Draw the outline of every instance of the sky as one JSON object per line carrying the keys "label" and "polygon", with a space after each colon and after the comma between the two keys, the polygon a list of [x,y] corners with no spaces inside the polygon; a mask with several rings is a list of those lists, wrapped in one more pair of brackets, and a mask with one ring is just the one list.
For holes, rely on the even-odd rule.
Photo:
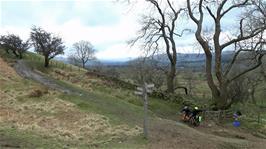
{"label": "sky", "polygon": [[[143,55],[141,48],[136,46],[132,47],[127,44],[127,42],[137,36],[137,32],[140,28],[139,21],[141,14],[145,13],[148,6],[144,0],[137,0],[137,3],[128,4],[125,0],[25,0],[0,0],[0,35],[11,33],[18,35],[25,40],[29,38],[30,30],[33,25],[40,27],[49,32],[51,32],[62,37],[67,48],[64,57],[71,55],[73,43],[83,40],[90,41],[94,46],[97,51],[96,57],[101,60],[115,60],[126,61],[137,57]],[[189,34],[176,41],[180,53],[189,52],[203,52],[199,49],[195,49],[195,43],[196,41],[193,34]],[[193,27],[193,23],[184,21],[183,23],[187,25],[185,27]],[[228,36],[225,31],[224,37]],[[229,20],[224,22],[229,22],[232,20],[228,19]],[[179,0],[180,3],[185,0]],[[179,28],[184,28],[183,26]]]}
{"label": "sky", "polygon": [[0,25],[1,27],[0,34],[4,34],[13,33],[18,35],[25,40],[29,37],[30,29],[33,25],[42,27],[46,31],[51,32],[62,37],[67,48],[65,56],[71,54],[72,44],[81,40],[91,41],[97,51],[96,56],[98,59],[107,60],[126,60],[138,57],[142,52],[136,47],[131,47],[127,44],[127,40],[133,39],[138,29],[138,21],[137,12],[139,8],[132,11],[132,6],[127,3],[115,2],[115,0],[62,0],[53,1],[49,0],[0,0]]}

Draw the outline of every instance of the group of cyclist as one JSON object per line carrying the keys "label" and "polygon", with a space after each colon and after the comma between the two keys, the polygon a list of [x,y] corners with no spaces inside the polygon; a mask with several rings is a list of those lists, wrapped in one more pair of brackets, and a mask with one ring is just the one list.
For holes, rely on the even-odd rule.
{"label": "group of cyclist", "polygon": [[188,122],[193,125],[196,126],[198,126],[200,123],[202,119],[202,116],[200,115],[202,112],[202,110],[197,107],[196,106],[192,109],[187,106],[186,107],[185,105],[181,111],[182,115],[181,119],[183,120],[181,121]]}
{"label": "group of cyclist", "polygon": [[[192,125],[195,126],[199,126],[202,120],[202,114],[203,110],[199,109],[196,105],[194,108],[190,108],[189,106],[184,106],[182,110],[181,111],[181,120],[185,122],[187,122]],[[238,109],[233,115],[234,123],[233,121],[233,126],[238,127],[240,126],[239,118],[242,114]]]}

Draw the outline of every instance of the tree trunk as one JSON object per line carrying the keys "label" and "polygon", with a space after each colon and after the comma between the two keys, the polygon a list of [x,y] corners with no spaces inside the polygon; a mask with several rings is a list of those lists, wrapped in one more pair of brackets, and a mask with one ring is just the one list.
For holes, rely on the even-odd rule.
{"label": "tree trunk", "polygon": [[21,51],[19,54],[19,58],[22,59],[23,57]]}
{"label": "tree trunk", "polygon": [[255,95],[255,91],[254,87],[251,91],[250,95],[253,103],[254,104],[256,105],[257,103],[256,102]]}
{"label": "tree trunk", "polygon": [[45,62],[44,66],[47,67],[49,67],[49,60],[48,56],[45,56]]}
{"label": "tree trunk", "polygon": [[186,95],[188,95],[188,89],[184,86],[177,86],[176,85],[175,90],[180,88],[183,89],[184,89]]}
{"label": "tree trunk", "polygon": [[218,89],[213,80],[212,71],[212,55],[210,51],[209,50],[205,50],[206,60],[205,65],[206,69],[205,67],[206,71],[205,69],[206,73],[207,83],[210,88],[212,93],[212,97],[215,99],[219,97],[219,93],[220,94]]}
{"label": "tree trunk", "polygon": [[81,64],[82,68],[85,68],[85,61],[82,57],[81,59]]}
{"label": "tree trunk", "polygon": [[175,87],[174,88],[174,83],[176,72],[175,64],[174,66],[172,63],[169,73],[167,75],[167,92],[170,93],[174,93]]}
{"label": "tree trunk", "polygon": [[17,51],[13,50],[13,54],[18,58],[19,58],[19,55],[15,52]]}
{"label": "tree trunk", "polygon": [[229,104],[228,102],[228,98],[227,94],[228,94],[226,87],[227,89],[227,86],[222,85],[220,91],[218,95],[215,95],[214,99],[215,105],[216,106],[215,109],[220,110],[225,110],[227,109],[231,106],[232,100]]}

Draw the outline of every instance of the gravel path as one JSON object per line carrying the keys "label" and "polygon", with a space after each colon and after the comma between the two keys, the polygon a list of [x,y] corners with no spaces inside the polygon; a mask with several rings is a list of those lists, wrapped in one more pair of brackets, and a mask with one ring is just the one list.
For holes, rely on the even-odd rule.
{"label": "gravel path", "polygon": [[70,90],[68,88],[58,84],[55,80],[44,75],[39,72],[36,71],[31,69],[31,68],[27,66],[26,62],[23,60],[18,60],[14,67],[17,73],[21,76],[25,78],[33,80],[38,82],[52,89],[54,89],[63,92],[67,94],[74,94],[75,92]]}

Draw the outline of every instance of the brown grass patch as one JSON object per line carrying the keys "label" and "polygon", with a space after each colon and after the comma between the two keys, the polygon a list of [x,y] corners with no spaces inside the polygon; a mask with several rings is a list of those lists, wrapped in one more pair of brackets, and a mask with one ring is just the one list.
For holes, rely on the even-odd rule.
{"label": "brown grass patch", "polygon": [[[105,116],[94,113],[87,113],[80,111],[78,107],[74,104],[57,98],[58,92],[48,90],[34,83],[26,86],[23,85],[22,79],[13,79],[18,77],[15,71],[5,62],[0,57],[0,79],[1,87],[7,87],[7,90],[0,90],[0,123],[22,130],[29,130],[45,136],[56,137],[65,140],[77,141],[90,144],[94,144],[98,142],[106,142],[115,139],[126,139],[127,137],[139,135],[141,132],[141,128],[137,126],[132,128],[127,125],[118,125],[114,126],[110,124],[109,119]],[[61,71],[53,72],[53,77],[57,75],[58,79],[69,81],[78,80],[79,85],[89,90],[94,82],[94,79],[88,80],[81,74],[78,74]],[[45,100],[29,100],[30,97],[41,98]],[[13,89],[12,85],[15,86]]]}
{"label": "brown grass patch", "polygon": [[49,73],[50,76],[59,80],[63,80],[69,82],[78,86],[84,88],[89,91],[91,91],[94,84],[94,79],[86,77],[88,76],[84,74],[86,73],[80,72],[71,72],[55,68],[50,72]]}
{"label": "brown grass patch", "polygon": [[18,76],[14,69],[10,66],[9,66],[7,62],[5,62],[1,57],[0,59],[0,69],[1,67],[0,72],[0,76],[2,76],[2,80],[3,79],[7,81],[13,80],[17,78]]}
{"label": "brown grass patch", "polygon": [[27,95],[30,97],[39,97],[43,96],[43,95],[48,93],[48,88],[36,88],[38,89],[34,89]]}
{"label": "brown grass patch", "polygon": [[[98,114],[92,113],[86,113],[81,111],[77,108],[75,104],[56,98],[54,94],[48,94],[43,95],[47,100],[36,102],[30,100],[23,103],[19,102],[14,98],[9,98],[1,103],[0,112],[0,123],[8,123],[8,125],[15,127],[22,130],[27,130],[34,131],[38,133],[46,136],[57,137],[66,140],[77,141],[85,143],[92,144],[100,140],[104,142],[109,141],[113,139],[124,139],[131,136],[135,136],[141,134],[141,128],[137,126],[134,128],[130,128],[129,126],[125,125],[112,126],[109,122],[109,119],[106,117]],[[7,97],[7,94],[1,94],[1,97]]]}

